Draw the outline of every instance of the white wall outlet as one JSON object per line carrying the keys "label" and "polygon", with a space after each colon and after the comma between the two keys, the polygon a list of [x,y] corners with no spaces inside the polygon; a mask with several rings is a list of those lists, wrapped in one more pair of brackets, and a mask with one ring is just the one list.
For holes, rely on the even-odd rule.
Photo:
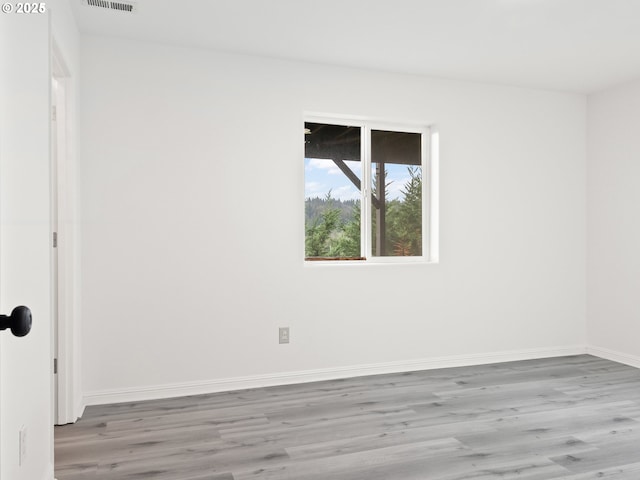
{"label": "white wall outlet", "polygon": [[290,334],[289,327],[280,327],[279,330],[279,343],[282,344],[286,344],[290,343]]}
{"label": "white wall outlet", "polygon": [[19,433],[19,466],[21,466],[25,463],[27,451],[27,430],[26,426],[21,426]]}

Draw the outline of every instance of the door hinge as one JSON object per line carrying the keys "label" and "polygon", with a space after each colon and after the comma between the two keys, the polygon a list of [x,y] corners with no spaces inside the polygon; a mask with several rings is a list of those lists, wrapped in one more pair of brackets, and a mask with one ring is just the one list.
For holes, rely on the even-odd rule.
{"label": "door hinge", "polygon": [[53,248],[57,248],[58,244],[58,236],[57,232],[53,232]]}
{"label": "door hinge", "polygon": [[52,121],[57,121],[57,111],[56,106],[52,106]]}
{"label": "door hinge", "polygon": [[55,357],[53,362],[54,370],[54,374],[57,374],[58,372],[58,359],[56,358]]}

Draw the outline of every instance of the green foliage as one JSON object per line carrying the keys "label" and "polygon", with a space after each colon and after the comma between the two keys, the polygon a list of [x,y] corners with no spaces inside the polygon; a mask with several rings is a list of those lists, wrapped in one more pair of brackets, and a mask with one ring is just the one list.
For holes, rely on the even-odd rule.
{"label": "green foliage", "polygon": [[[361,207],[359,201],[343,201],[332,198],[330,192],[323,198],[308,198],[305,205],[306,221],[306,232],[305,253],[306,257],[361,257]],[[404,198],[391,200],[385,198],[386,218],[386,255],[399,256],[418,256],[422,254],[422,181],[420,167],[408,167],[409,178],[401,191]],[[372,208],[373,248],[374,254],[376,239],[376,207]],[[374,195],[378,196],[374,186]]]}
{"label": "green foliage", "polygon": [[344,224],[343,229],[338,241],[338,250],[343,257],[361,257],[361,212],[360,203],[359,201],[354,204],[351,220]]}
{"label": "green foliage", "polygon": [[335,256],[336,236],[339,232],[341,228],[340,215],[340,209],[334,207],[334,201],[331,196],[330,190],[324,200],[325,206],[320,213],[320,218],[316,217],[306,229],[306,257],[330,257]]}
{"label": "green foliage", "polygon": [[417,167],[408,167],[410,178],[401,190],[404,196],[403,201],[390,206],[387,216],[387,241],[395,256],[420,256],[422,252],[422,181],[420,171]]}
{"label": "green foliage", "polygon": [[[326,196],[324,197],[311,197],[306,199],[305,204],[305,222],[307,226],[317,221],[322,221],[322,214],[328,205]],[[340,220],[343,224],[349,222],[352,218],[355,206],[358,201],[354,200],[342,200],[331,198],[331,207],[340,210]]]}

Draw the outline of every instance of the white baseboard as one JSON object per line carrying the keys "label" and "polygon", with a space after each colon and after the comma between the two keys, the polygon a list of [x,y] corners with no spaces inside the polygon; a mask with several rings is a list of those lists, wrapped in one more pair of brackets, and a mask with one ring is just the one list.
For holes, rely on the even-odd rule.
{"label": "white baseboard", "polygon": [[585,345],[574,345],[561,347],[532,349],[430,358],[426,359],[403,361],[343,367],[230,378],[206,381],[121,389],[93,392],[85,394],[83,404],[87,406],[168,398],[246,389],[348,378],[361,376],[456,367],[563,356],[576,355],[587,353]]}
{"label": "white baseboard", "polygon": [[640,357],[612,350],[605,348],[593,346],[589,346],[585,349],[587,353],[598,357],[632,366],[636,368],[640,368]]}

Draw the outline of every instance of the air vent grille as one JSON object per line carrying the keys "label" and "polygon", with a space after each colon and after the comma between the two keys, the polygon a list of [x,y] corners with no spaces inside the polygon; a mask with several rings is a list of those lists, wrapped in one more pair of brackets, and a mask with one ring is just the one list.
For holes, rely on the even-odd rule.
{"label": "air vent grille", "polygon": [[87,0],[87,4],[90,6],[93,6],[105,8],[110,8],[110,2],[105,0]]}
{"label": "air vent grille", "polygon": [[132,4],[129,4],[117,2],[110,2],[112,10],[113,9],[128,12],[132,12],[134,8]]}
{"label": "air vent grille", "polygon": [[102,0],[83,0],[84,4],[90,7],[96,7],[113,11],[118,11],[128,13],[135,13],[137,10],[137,6],[135,2],[118,1]]}

